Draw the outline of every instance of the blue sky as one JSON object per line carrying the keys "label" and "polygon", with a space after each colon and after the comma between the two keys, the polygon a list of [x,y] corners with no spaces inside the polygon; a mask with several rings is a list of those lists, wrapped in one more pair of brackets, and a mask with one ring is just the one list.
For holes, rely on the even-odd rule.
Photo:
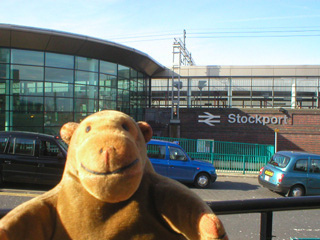
{"label": "blue sky", "polygon": [[28,26],[62,31],[79,34],[111,41],[134,48],[147,54],[163,65],[171,67],[172,63],[172,44],[175,38],[182,38],[184,28],[186,32],[186,45],[197,65],[291,65],[295,64],[304,65],[320,64],[320,0],[193,0],[161,0],[92,0],[88,1],[82,0],[0,0],[1,11],[0,18],[0,23]]}

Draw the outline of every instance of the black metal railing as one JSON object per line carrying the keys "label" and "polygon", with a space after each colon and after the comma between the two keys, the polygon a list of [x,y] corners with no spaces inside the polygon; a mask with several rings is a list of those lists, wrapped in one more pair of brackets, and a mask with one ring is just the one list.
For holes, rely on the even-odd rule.
{"label": "black metal railing", "polygon": [[[273,212],[278,211],[300,210],[315,209],[320,209],[320,196],[310,196],[308,197],[284,198],[252,199],[248,200],[216,201],[208,201],[206,202],[214,212],[218,215],[238,214],[257,213],[261,213],[260,232],[260,240],[272,240],[272,232]],[[12,209],[0,209],[0,218],[1,218]]]}
{"label": "black metal railing", "polygon": [[320,209],[320,196],[310,196],[308,197],[284,198],[274,198],[245,200],[223,201],[207,201],[207,203],[211,208],[217,215],[238,214],[257,213],[261,213],[260,232],[260,240],[272,240],[272,234],[273,212],[276,211],[302,210],[313,209]]}

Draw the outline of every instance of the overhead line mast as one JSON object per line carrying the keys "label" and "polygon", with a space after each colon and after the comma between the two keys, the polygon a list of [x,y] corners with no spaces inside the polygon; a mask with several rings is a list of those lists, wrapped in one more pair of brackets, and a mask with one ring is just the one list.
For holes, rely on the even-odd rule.
{"label": "overhead line mast", "polygon": [[[186,49],[186,30],[183,30],[183,40],[174,38],[173,47],[173,56],[172,79],[172,92],[171,99],[172,97],[171,106],[170,133],[170,137],[180,137],[180,119],[179,115],[180,97],[180,90],[183,86],[180,80],[180,74],[181,66],[191,66],[196,65],[192,57],[190,52]],[[174,96],[177,91],[177,97]]]}

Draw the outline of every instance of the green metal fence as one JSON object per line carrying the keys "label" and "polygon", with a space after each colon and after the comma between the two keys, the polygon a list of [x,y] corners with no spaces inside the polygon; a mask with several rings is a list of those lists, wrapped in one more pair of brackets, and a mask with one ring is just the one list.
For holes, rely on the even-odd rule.
{"label": "green metal fence", "polygon": [[230,142],[216,141],[208,139],[188,139],[180,138],[158,137],[152,137],[156,139],[173,142],[178,142],[181,147],[184,148],[191,158],[209,162],[213,164],[218,171],[231,172],[239,172],[244,174],[248,172],[253,173],[258,172],[260,168],[264,166],[274,153],[274,146],[272,145],[255,144]]}

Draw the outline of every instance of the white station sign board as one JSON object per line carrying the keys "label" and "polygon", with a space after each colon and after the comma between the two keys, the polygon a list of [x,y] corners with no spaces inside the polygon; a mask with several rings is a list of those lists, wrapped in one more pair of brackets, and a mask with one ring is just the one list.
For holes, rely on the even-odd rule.
{"label": "white station sign board", "polygon": [[[241,124],[258,124],[265,125],[270,124],[279,125],[284,124],[288,124],[288,116],[284,115],[276,117],[277,116],[261,116],[257,114],[251,115],[246,115],[234,114],[232,113],[227,116],[227,119],[228,123],[232,124],[236,123]],[[215,126],[215,124],[217,124],[221,123],[221,116],[219,115],[212,115],[212,114],[208,112],[204,112],[205,115],[199,115],[198,118],[199,118],[198,122],[200,123],[204,123],[210,126]]]}

